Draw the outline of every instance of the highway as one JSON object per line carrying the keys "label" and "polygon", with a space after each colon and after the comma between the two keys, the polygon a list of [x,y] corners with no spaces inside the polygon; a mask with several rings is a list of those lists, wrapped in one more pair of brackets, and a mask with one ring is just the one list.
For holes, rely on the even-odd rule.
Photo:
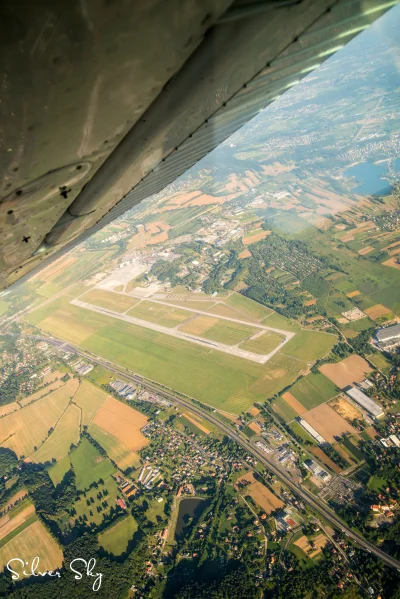
{"label": "highway", "polygon": [[350,539],[360,548],[382,560],[386,565],[397,569],[400,573],[400,562],[366,540],[359,534],[350,528],[330,509],[328,505],[305,489],[300,487],[294,483],[286,472],[279,468],[268,459],[266,455],[248,440],[242,436],[228,425],[220,421],[213,413],[201,408],[196,404],[168,390],[161,388],[148,379],[134,373],[108,360],[101,358],[74,346],[67,342],[48,337],[31,336],[37,339],[74,353],[110,370],[115,374],[133,383],[139,384],[172,403],[176,403],[188,409],[221,430],[226,435],[237,443],[286,484],[288,488],[306,504],[318,513],[336,529],[340,531]]}

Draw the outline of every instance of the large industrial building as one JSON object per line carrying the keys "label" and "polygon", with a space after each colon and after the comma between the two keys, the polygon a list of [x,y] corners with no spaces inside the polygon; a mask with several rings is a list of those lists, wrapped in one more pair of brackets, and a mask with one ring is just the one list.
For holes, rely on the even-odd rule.
{"label": "large industrial building", "polygon": [[400,345],[400,323],[393,325],[376,330],[374,334],[378,347],[385,350],[390,350]]}
{"label": "large industrial building", "polygon": [[299,417],[298,421],[301,426],[316,440],[318,444],[323,444],[326,442],[324,438],[307,422]]}
{"label": "large industrial building", "polygon": [[345,391],[348,396],[364,409],[372,416],[377,419],[384,415],[382,407],[359,389],[352,387],[348,387]]}

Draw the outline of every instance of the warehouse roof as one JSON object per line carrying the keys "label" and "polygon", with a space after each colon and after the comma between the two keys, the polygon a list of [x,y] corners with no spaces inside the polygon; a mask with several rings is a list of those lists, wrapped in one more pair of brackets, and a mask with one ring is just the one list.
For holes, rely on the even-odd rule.
{"label": "warehouse roof", "polygon": [[377,330],[375,334],[377,339],[381,342],[389,340],[398,337],[400,337],[400,323],[390,326]]}

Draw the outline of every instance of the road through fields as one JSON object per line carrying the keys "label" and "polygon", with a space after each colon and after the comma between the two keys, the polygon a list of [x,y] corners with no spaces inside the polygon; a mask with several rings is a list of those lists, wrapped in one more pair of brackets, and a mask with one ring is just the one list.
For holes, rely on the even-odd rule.
{"label": "road through fields", "polygon": [[92,362],[104,367],[128,381],[139,384],[171,402],[179,404],[208,421],[218,428],[227,436],[236,442],[252,455],[271,472],[283,481],[291,490],[297,496],[317,512],[336,529],[344,534],[362,549],[380,559],[387,565],[400,571],[400,562],[383,551],[365,539],[361,535],[350,528],[331,510],[329,506],[306,490],[293,483],[290,477],[267,458],[265,454],[246,438],[221,421],[213,415],[214,411],[210,412],[189,400],[179,396],[171,390],[167,390],[159,387],[152,381],[134,373],[110,361],[101,358],[59,339],[49,337],[29,336],[74,353],[88,359]]}

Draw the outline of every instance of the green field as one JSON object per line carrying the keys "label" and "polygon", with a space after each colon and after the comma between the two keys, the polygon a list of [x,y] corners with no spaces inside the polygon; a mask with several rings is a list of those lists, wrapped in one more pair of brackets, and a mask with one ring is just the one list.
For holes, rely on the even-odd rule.
{"label": "green field", "polygon": [[191,317],[193,313],[181,309],[160,304],[145,300],[142,301],[130,310],[129,310],[128,315],[136,318],[171,328],[175,327]]}
{"label": "green field", "polygon": [[377,493],[385,492],[386,489],[388,485],[386,480],[383,478],[375,475],[370,477],[367,484],[368,488]]}
{"label": "green field", "polygon": [[4,315],[7,311],[9,307],[9,303],[8,303],[5,301],[0,299],[0,316]]}
{"label": "green field", "polygon": [[[300,330],[282,349],[282,353],[289,356],[297,357],[304,361],[314,361],[326,355],[336,343],[337,337],[334,335],[312,331]],[[272,326],[269,323],[269,317],[267,321],[268,326]]]}
{"label": "green field", "polygon": [[105,308],[115,312],[121,313],[125,312],[137,304],[140,300],[125,295],[100,289],[92,289],[84,295],[79,298],[79,300]]}
{"label": "green field", "polygon": [[344,447],[357,461],[361,461],[365,459],[364,455],[353,442],[351,438],[346,437],[340,442]]}
{"label": "green field", "polygon": [[242,349],[259,354],[267,354],[276,348],[284,339],[284,337],[276,333],[270,331],[266,331],[261,335],[253,340],[249,340],[242,343],[239,347]]}
{"label": "green field", "polygon": [[112,372],[101,366],[96,365],[90,373],[88,373],[87,378],[94,382],[98,386],[109,384],[115,376]]}
{"label": "green field", "polygon": [[294,421],[290,422],[290,427],[297,436],[298,436],[305,441],[307,441],[311,443],[316,446],[318,445],[316,441],[307,432],[298,422],[294,420]]}
{"label": "green field", "polygon": [[57,486],[63,479],[65,475],[71,468],[70,457],[67,455],[56,464],[50,467],[48,470],[49,475],[54,485]]}
{"label": "green field", "polygon": [[[264,318],[272,313],[271,309],[258,303],[253,300],[242,295],[238,293],[234,293],[224,300],[224,303],[237,311],[243,315],[258,321],[260,321]],[[275,326],[273,325],[267,325],[270,326]]]}
{"label": "green field", "polygon": [[[218,408],[233,413],[239,413],[247,409],[255,402],[271,397],[296,379],[300,371],[308,369],[305,360],[311,356],[320,358],[335,341],[334,336],[302,330],[279,352],[263,365],[144,328],[69,304],[65,298],[59,298],[48,305],[27,315],[27,321],[41,326],[44,330],[73,343],[77,343],[84,349],[115,362],[140,374]],[[299,335],[306,347],[303,353],[295,338]],[[282,329],[287,320],[280,316]],[[269,319],[277,316],[273,314],[267,320],[270,325]]]}
{"label": "green field", "polygon": [[333,383],[326,377],[322,373],[310,374],[297,381],[290,390],[292,394],[303,406],[309,410],[327,401],[337,395],[339,391]]}
{"label": "green field", "polygon": [[111,462],[105,457],[101,455],[97,450],[86,438],[82,438],[81,442],[77,448],[71,453],[70,457],[76,479],[76,486],[78,490],[88,489],[91,483],[98,481],[100,479],[106,480],[115,470]]}
{"label": "green field", "polygon": [[48,282],[40,287],[37,291],[38,294],[46,298],[49,298],[60,292],[63,289],[52,282]]}
{"label": "green field", "polygon": [[108,552],[118,556],[125,552],[129,542],[138,529],[138,525],[135,519],[130,515],[121,520],[111,528],[98,536],[99,545],[105,549]]}
{"label": "green field", "polygon": [[165,504],[164,500],[160,502],[153,500],[149,506],[145,513],[147,519],[151,521],[156,524],[158,523],[158,519],[160,518],[164,520],[166,518],[164,510],[164,506]]}
{"label": "green field", "polygon": [[290,320],[276,312],[272,312],[267,316],[262,319],[261,323],[266,326],[273,328],[279,329],[290,332],[297,332],[301,331],[301,327],[296,321]]}
{"label": "green field", "polygon": [[256,434],[249,426],[245,426],[243,429],[243,433],[249,438],[250,438],[256,435]]}
{"label": "green field", "polygon": [[257,329],[251,327],[246,325],[221,319],[207,330],[200,335],[207,339],[228,345],[235,345],[256,333]]}
{"label": "green field", "polygon": [[[103,481],[105,484],[99,483],[97,487],[94,487],[84,493],[72,506],[76,511],[75,517],[86,516],[88,524],[92,522],[97,525],[98,525],[102,522],[104,515],[109,513],[112,507],[115,507],[117,496],[118,498],[118,487],[112,476]],[[66,524],[68,520],[64,523]]]}
{"label": "green field", "polygon": [[295,419],[298,415],[287,403],[287,402],[280,397],[271,404],[273,411],[275,412],[287,423]]}
{"label": "green field", "polygon": [[296,545],[292,543],[290,543],[288,547],[288,550],[295,555],[299,562],[302,569],[306,569],[312,567],[314,564],[314,560],[309,557],[306,554],[301,548]]}
{"label": "green field", "polygon": [[382,352],[377,352],[377,353],[367,356],[368,360],[369,360],[378,368],[385,374],[387,374],[388,373],[392,366],[392,365],[385,357]]}
{"label": "green field", "polygon": [[206,435],[204,432],[193,423],[184,416],[182,416],[174,421],[177,425],[181,424],[182,426],[187,428],[190,432],[200,436],[205,437]]}

